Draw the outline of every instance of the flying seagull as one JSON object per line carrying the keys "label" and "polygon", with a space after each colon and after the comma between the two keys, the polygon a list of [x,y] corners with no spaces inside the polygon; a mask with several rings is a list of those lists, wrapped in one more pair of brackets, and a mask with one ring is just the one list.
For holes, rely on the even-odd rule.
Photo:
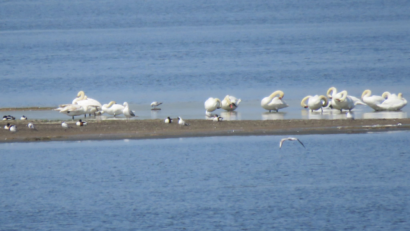
{"label": "flying seagull", "polygon": [[305,148],[304,144],[298,139],[297,138],[289,137],[287,138],[283,138],[280,142],[279,147],[281,148],[284,141],[288,141],[286,140],[293,141],[297,141]]}

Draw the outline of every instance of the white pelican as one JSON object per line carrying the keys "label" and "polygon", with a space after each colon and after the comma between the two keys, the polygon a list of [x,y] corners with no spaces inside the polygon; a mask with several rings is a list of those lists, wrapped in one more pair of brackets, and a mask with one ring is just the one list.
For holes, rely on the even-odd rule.
{"label": "white pelican", "polygon": [[67,123],[63,121],[61,124],[61,126],[65,129],[69,128],[69,127]]}
{"label": "white pelican", "polygon": [[16,132],[17,130],[17,129],[16,125],[11,125],[9,129],[11,133],[12,132]]}
{"label": "white pelican", "polygon": [[[331,101],[328,103],[330,104],[332,108],[337,109],[341,111],[344,109],[351,110],[356,106],[354,105],[366,105],[365,103],[358,98],[356,97],[347,95],[347,91],[343,91],[338,93],[336,88],[334,87],[328,88],[327,95]],[[340,102],[341,97],[342,99],[344,93],[346,93],[346,96],[347,100],[341,103]],[[340,100],[335,100],[335,98],[339,99]]]}
{"label": "white pelican", "polygon": [[87,122],[83,121],[81,119],[75,123],[77,124],[75,125],[80,126],[86,126],[87,124]]}
{"label": "white pelican", "polygon": [[189,124],[184,121],[181,117],[178,117],[178,124],[181,125],[185,126],[189,126]]}
{"label": "white pelican", "polygon": [[27,117],[23,115],[20,119],[21,120],[27,120]]}
{"label": "white pelican", "polygon": [[[304,97],[301,102],[301,106],[305,108],[309,108],[311,111],[321,109],[323,113],[323,111],[322,107],[326,107],[328,105],[328,101],[327,99],[324,95],[320,95],[309,96],[311,95]],[[306,105],[306,100],[308,100],[308,102]]]}
{"label": "white pelican", "polygon": [[382,96],[387,96],[387,99],[380,104],[377,105],[377,106],[380,110],[387,111],[397,111],[401,109],[405,106],[407,105],[407,101],[404,97],[403,99],[402,93],[397,94],[399,95],[393,94],[388,93],[390,92],[386,92],[382,94],[384,95]]}
{"label": "white pelican", "polygon": [[27,127],[30,129],[35,130],[36,130],[33,123],[28,123]]}
{"label": "white pelican", "polygon": [[164,122],[167,123],[172,123],[173,119],[169,117],[167,117]]}
{"label": "white pelican", "polygon": [[213,119],[214,122],[219,122],[223,120],[223,117],[221,117],[217,115],[215,115]]}
{"label": "white pelican", "polygon": [[111,101],[109,104],[105,104],[101,106],[103,107],[101,108],[103,112],[114,116],[115,118],[118,115],[124,114],[123,113],[124,106],[116,103],[115,101]]}
{"label": "white pelican", "polygon": [[234,111],[238,106],[241,101],[241,99],[237,99],[236,97],[228,95],[226,95],[226,97],[222,100],[221,104],[221,108],[228,111]]}
{"label": "white pelican", "polygon": [[[283,91],[278,90],[274,92],[269,96],[264,98],[263,98],[261,102],[261,106],[265,109],[270,111],[268,112],[271,112],[271,110],[276,110],[274,111],[278,112],[278,110],[283,108],[288,107],[288,106],[284,100],[283,102],[282,98],[284,97],[284,95]],[[279,96],[276,96],[277,95]]]}
{"label": "white pelican", "polygon": [[371,90],[368,89],[363,92],[361,97],[364,103],[365,103],[372,108],[377,111],[381,110],[380,109],[377,105],[382,103],[382,102],[386,100],[386,98],[382,96],[378,96],[374,95],[371,96]]}
{"label": "white pelican", "polygon": [[133,111],[131,111],[127,102],[124,102],[123,106],[124,105],[123,113],[126,118],[127,118],[127,123],[129,119],[129,118],[134,117],[135,117],[135,115]]}
{"label": "white pelican", "polygon": [[211,97],[209,98],[205,101],[204,106],[206,110],[206,114],[209,115],[209,113],[215,111],[217,109],[221,108],[221,106],[222,104],[220,99]]}
{"label": "white pelican", "polygon": [[11,125],[9,124],[11,123],[7,123],[4,127],[4,129],[9,130]]}
{"label": "white pelican", "polygon": [[289,137],[287,138],[285,138],[281,139],[280,144],[279,142],[279,147],[281,148],[284,141],[297,141],[305,148],[304,144],[298,139],[297,138]]}

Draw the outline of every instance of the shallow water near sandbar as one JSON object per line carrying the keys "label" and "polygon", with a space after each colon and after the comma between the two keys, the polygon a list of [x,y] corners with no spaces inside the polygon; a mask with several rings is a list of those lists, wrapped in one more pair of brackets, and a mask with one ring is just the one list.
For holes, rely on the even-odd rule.
{"label": "shallow water near sandbar", "polygon": [[1,173],[0,190],[0,230],[14,229],[69,230],[84,229],[145,230],[150,229],[185,230],[271,230],[275,229],[304,230],[406,230],[409,226],[410,177],[409,131],[385,133],[325,135],[304,135],[298,136],[306,148],[295,142],[285,142],[281,150],[278,146],[281,136],[254,136],[191,138],[141,140],[22,143],[0,143],[0,169]]}

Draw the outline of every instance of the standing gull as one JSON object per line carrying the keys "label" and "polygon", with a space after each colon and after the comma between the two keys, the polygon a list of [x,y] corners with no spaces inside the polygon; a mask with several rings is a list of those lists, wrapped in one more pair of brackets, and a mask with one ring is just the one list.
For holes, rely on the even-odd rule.
{"label": "standing gull", "polygon": [[134,117],[135,117],[135,116],[134,112],[129,109],[129,106],[127,102],[124,102],[123,106],[124,105],[123,113],[126,118],[127,118],[127,123],[129,119],[129,118]]}
{"label": "standing gull", "polygon": [[66,122],[62,122],[61,125],[64,129],[65,129],[69,128],[68,124]]}
{"label": "standing gull", "polygon": [[156,107],[162,104],[162,102],[159,102],[155,101],[151,103],[151,105],[152,109],[150,110],[162,110],[159,108]]}
{"label": "standing gull", "polygon": [[32,130],[37,130],[34,126],[34,124],[32,123],[28,123],[27,127]]}
{"label": "standing gull", "polygon": [[284,138],[280,141],[279,146],[281,148],[284,141],[288,141],[286,140],[293,141],[297,141],[305,148],[304,144],[298,139],[297,138],[289,137],[288,138]]}
{"label": "standing gull", "polygon": [[185,126],[189,126],[189,124],[184,121],[181,117],[178,117],[178,124],[181,125]]}

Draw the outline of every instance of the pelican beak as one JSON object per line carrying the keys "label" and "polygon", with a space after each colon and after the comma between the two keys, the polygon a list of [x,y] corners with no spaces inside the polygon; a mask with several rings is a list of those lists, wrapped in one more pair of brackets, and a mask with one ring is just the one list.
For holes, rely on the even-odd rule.
{"label": "pelican beak", "polygon": [[308,108],[308,106],[304,106],[304,108]]}

